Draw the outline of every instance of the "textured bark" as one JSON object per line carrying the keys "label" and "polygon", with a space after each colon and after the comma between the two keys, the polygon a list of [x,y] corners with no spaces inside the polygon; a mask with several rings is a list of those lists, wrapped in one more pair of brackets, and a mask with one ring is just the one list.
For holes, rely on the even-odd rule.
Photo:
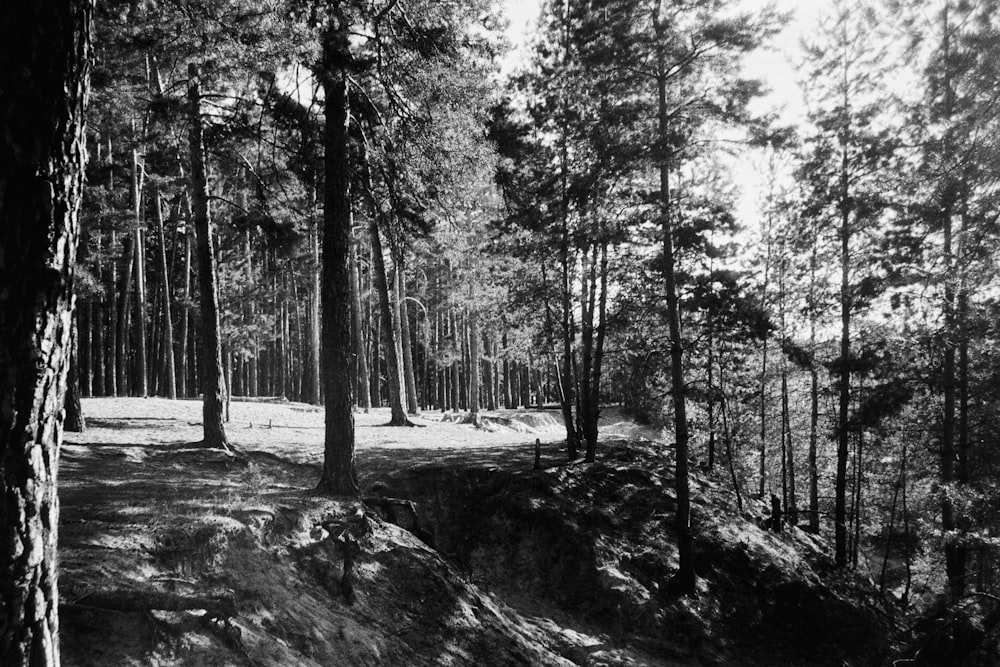
{"label": "textured bark", "polygon": [[350,103],[347,67],[350,62],[349,27],[343,14],[337,11],[331,19],[324,36],[322,84],[324,89],[325,136],[324,226],[322,265],[322,370],[325,398],[325,419],[324,458],[322,474],[317,489],[325,493],[356,496],[360,494],[355,465],[354,389],[356,373],[352,328],[349,259],[352,223],[351,194],[351,168],[349,150]]}
{"label": "textured bark", "polygon": [[189,83],[188,93],[190,129],[189,144],[191,165],[190,184],[198,254],[201,321],[201,383],[203,395],[203,429],[205,446],[228,449],[228,442],[223,422],[224,412],[223,362],[219,329],[218,293],[216,274],[216,262],[208,199],[206,167],[204,161],[203,130],[201,120],[201,103],[199,68],[193,62],[189,67]]}
{"label": "textured bark", "polygon": [[78,215],[85,150],[83,123],[93,4],[87,0],[52,3],[17,1],[6,5],[0,27],[0,171],[0,353],[0,567],[0,663],[7,667],[59,665],[57,567],[56,555],[58,512],[56,484],[72,320],[72,278],[78,235]]}

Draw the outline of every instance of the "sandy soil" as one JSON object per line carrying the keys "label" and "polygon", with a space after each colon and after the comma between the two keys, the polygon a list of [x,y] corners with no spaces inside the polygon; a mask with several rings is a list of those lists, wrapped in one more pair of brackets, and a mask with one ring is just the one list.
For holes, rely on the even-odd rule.
{"label": "sandy soil", "polygon": [[[488,665],[635,664],[626,651],[620,659],[600,658],[606,639],[562,628],[548,619],[524,616],[476,587],[434,551],[401,529],[373,518],[355,567],[355,600],[349,603],[342,579],[345,559],[328,532],[316,526],[343,523],[355,515],[353,502],[313,496],[323,449],[323,412],[309,405],[286,403],[233,401],[227,432],[240,457],[190,446],[201,438],[200,401],[122,398],[83,400],[87,431],[66,434],[60,465],[61,641],[65,665]],[[563,460],[557,414],[493,412],[490,429],[455,423],[431,413],[416,420],[420,427],[389,428],[387,409],[357,415],[358,468],[363,487],[386,474],[425,464],[484,464],[525,471],[533,465],[535,439],[542,441],[545,464]]]}
{"label": "sandy soil", "polygon": [[[515,467],[533,464],[535,439],[541,441],[543,457],[554,460],[564,457],[564,430],[558,412],[504,410],[481,413],[492,426],[486,429],[449,421],[441,412],[426,412],[412,419],[416,427],[388,427],[389,408],[377,408],[368,413],[359,412],[355,415],[358,468],[363,485],[377,474],[414,464],[459,460],[481,462],[492,461]],[[67,446],[132,445],[139,437],[143,446],[181,446],[201,439],[201,402],[197,400],[168,400],[156,398],[93,398],[82,401],[88,428],[83,434],[66,434]],[[302,403],[242,401],[231,402],[230,421],[225,425],[230,442],[240,451],[269,453],[296,464],[321,465],[323,455],[324,416],[321,408]],[[655,440],[661,437],[656,429],[638,426],[624,418],[617,410],[609,409],[601,417],[601,437],[641,437]]]}

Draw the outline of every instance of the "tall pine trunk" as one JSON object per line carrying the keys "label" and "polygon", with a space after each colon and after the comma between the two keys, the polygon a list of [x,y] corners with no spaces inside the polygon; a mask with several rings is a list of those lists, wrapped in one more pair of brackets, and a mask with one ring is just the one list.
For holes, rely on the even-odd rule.
{"label": "tall pine trunk", "polygon": [[164,321],[163,344],[162,348],[164,357],[162,371],[166,396],[171,399],[177,399],[176,367],[174,355],[174,336],[170,274],[167,257],[162,208],[163,204],[157,188],[154,192],[154,201],[156,222],[157,242],[159,249],[160,268],[163,281],[163,307]]}
{"label": "tall pine trunk", "polygon": [[197,65],[191,63],[188,68],[189,136],[189,145],[191,165],[190,184],[194,223],[197,239],[201,320],[201,384],[203,395],[203,444],[207,447],[228,449],[228,442],[223,421],[225,400],[223,382],[224,374],[219,327],[218,292],[216,276],[216,261],[209,209],[206,168],[204,158],[203,131],[201,117],[200,75]]}
{"label": "tall pine trunk", "polygon": [[396,280],[396,297],[398,305],[398,315],[400,326],[402,355],[406,396],[407,412],[412,415],[418,415],[419,409],[416,387],[415,368],[412,351],[412,344],[406,296],[406,288],[404,266],[401,255],[397,261]]}
{"label": "tall pine trunk", "polygon": [[850,339],[851,333],[850,238],[851,240],[847,140],[845,129],[841,147],[843,152],[840,179],[840,267],[841,271],[840,292],[840,321],[841,326],[838,393],[837,458],[835,484],[835,505],[834,512],[835,534],[835,563],[838,568],[844,568],[848,565],[847,542],[847,514],[846,501],[847,479],[847,465],[849,453],[849,416],[851,389]]}
{"label": "tall pine trunk", "polygon": [[360,268],[357,256],[357,242],[352,232],[349,254],[349,266],[351,289],[352,328],[355,347],[355,357],[357,361],[358,403],[365,413],[369,412],[372,406],[369,383],[369,370],[368,366],[362,316],[360,277]]}
{"label": "tall pine trunk", "polygon": [[670,134],[667,95],[666,37],[659,5],[653,18],[657,39],[656,57],[658,116],[658,138],[662,155],[659,160],[659,199],[663,241],[664,276],[668,329],[670,341],[670,363],[671,395],[674,411],[674,430],[676,453],[675,485],[676,499],[675,532],[678,546],[679,568],[677,575],[678,590],[684,594],[694,594],[696,581],[691,524],[688,448],[689,438],[686,408],[686,390],[683,365],[683,344],[680,327],[680,314],[676,275],[672,220],[672,205],[670,189]]}
{"label": "tall pine trunk", "polygon": [[133,149],[132,156],[133,238],[133,247],[134,257],[133,262],[135,294],[134,309],[135,326],[137,330],[135,334],[135,393],[142,397],[148,396],[148,377],[145,266],[145,248],[142,215],[143,168],[137,149]]}
{"label": "tall pine trunk", "polygon": [[351,173],[349,131],[351,115],[348,68],[351,58],[346,17],[338,6],[328,25],[323,38],[323,68],[321,80],[324,90],[325,144],[324,225],[322,267],[323,321],[322,334],[323,342],[322,365],[325,399],[325,427],[323,472],[317,489],[330,494],[358,496],[359,492],[355,463],[354,388],[356,372],[351,324],[351,297],[349,267],[350,239],[353,221],[351,203]]}

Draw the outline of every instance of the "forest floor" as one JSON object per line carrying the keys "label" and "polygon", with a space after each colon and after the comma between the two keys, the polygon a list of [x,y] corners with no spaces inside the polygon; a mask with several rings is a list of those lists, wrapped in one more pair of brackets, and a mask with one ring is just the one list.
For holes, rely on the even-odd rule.
{"label": "forest floor", "polygon": [[[861,583],[831,574],[824,542],[795,529],[777,534],[761,529],[757,506],[741,514],[721,478],[697,477],[693,480],[699,595],[682,599],[672,593],[670,574],[677,566],[671,531],[673,499],[670,453],[655,430],[637,426],[610,410],[602,422],[602,445],[598,463],[566,465],[558,413],[542,411],[488,413],[485,429],[426,413],[413,428],[386,427],[387,410],[356,415],[359,474],[369,510],[362,515],[356,502],[313,495],[322,458],[323,412],[297,403],[233,401],[227,431],[239,457],[194,447],[201,434],[199,401],[125,398],[84,400],[87,432],[67,434],[60,463],[62,648],[66,665],[808,665],[879,664],[887,654],[890,619]],[[541,442],[542,470],[532,471],[536,438]]]}

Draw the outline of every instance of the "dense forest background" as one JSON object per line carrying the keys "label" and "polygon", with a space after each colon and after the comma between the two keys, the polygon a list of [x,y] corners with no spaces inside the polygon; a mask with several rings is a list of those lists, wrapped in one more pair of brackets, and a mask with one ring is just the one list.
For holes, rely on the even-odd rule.
{"label": "dense forest background", "polygon": [[[807,113],[794,127],[751,113],[762,84],[741,63],[746,54],[771,45],[787,16],[716,0],[554,0],[544,4],[531,57],[511,77],[499,77],[503,8],[488,1],[341,2],[327,7],[295,0],[101,2],[97,8],[78,281],[74,396],[216,396],[273,397],[321,405],[327,391],[323,370],[325,196],[336,185],[347,203],[352,391],[359,411],[389,405],[396,425],[425,410],[457,411],[477,424],[480,412],[521,406],[558,409],[566,427],[567,457],[600,458],[598,416],[602,405],[620,404],[637,419],[665,427],[678,452],[678,499],[691,465],[726,482],[743,507],[776,495],[789,524],[830,536],[837,567],[856,569],[901,605],[990,604],[998,561],[998,284],[998,8],[994,1],[836,1],[805,38],[800,74]],[[330,123],[335,91],[345,110],[342,136]],[[218,366],[200,365],[206,346],[218,349]],[[691,539],[689,519],[678,519],[678,539]],[[329,171],[334,146],[342,148],[338,172]]]}

